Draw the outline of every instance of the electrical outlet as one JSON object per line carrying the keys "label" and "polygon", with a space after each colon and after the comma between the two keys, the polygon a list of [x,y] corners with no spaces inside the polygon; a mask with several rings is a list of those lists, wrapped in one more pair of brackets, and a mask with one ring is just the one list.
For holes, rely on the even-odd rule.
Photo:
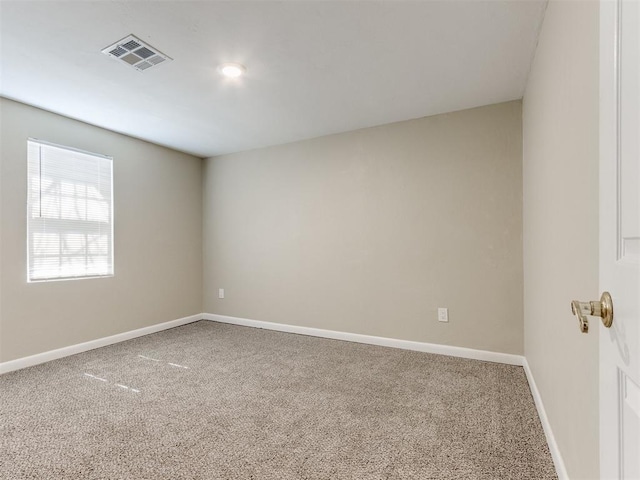
{"label": "electrical outlet", "polygon": [[224,288],[219,288],[218,297],[220,299],[224,299],[225,297],[225,295]]}
{"label": "electrical outlet", "polygon": [[448,316],[448,308],[438,308],[438,321],[441,322],[447,322],[449,321]]}

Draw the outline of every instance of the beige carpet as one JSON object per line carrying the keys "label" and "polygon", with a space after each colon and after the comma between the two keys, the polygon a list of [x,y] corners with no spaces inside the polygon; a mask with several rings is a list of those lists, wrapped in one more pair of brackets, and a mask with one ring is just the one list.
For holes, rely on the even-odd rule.
{"label": "beige carpet", "polygon": [[295,335],[203,321],[0,376],[0,479],[459,479],[541,479],[557,478],[522,368],[518,367]]}

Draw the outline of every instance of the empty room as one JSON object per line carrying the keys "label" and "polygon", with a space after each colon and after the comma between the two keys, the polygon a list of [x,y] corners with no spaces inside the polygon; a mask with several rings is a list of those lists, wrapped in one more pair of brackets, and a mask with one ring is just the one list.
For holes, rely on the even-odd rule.
{"label": "empty room", "polygon": [[640,0],[544,0],[32,1],[0,0],[0,479],[253,479],[257,480],[498,479],[640,479],[640,21]]}

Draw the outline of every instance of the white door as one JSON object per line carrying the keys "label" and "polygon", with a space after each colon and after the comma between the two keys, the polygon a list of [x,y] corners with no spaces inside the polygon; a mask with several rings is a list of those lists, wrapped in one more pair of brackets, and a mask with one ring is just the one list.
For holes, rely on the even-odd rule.
{"label": "white door", "polygon": [[600,55],[600,236],[600,290],[610,292],[613,300],[614,319],[611,328],[605,328],[598,322],[600,338],[600,445],[601,477],[605,479],[640,479],[640,0],[602,0],[601,4]]}

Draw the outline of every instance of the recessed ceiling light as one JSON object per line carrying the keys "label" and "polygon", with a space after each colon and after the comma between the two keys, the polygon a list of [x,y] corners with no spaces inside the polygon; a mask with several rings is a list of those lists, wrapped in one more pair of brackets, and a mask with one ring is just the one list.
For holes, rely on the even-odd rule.
{"label": "recessed ceiling light", "polygon": [[218,68],[219,73],[226,77],[231,78],[237,78],[243,75],[246,71],[246,67],[240,64],[234,63],[223,63]]}

